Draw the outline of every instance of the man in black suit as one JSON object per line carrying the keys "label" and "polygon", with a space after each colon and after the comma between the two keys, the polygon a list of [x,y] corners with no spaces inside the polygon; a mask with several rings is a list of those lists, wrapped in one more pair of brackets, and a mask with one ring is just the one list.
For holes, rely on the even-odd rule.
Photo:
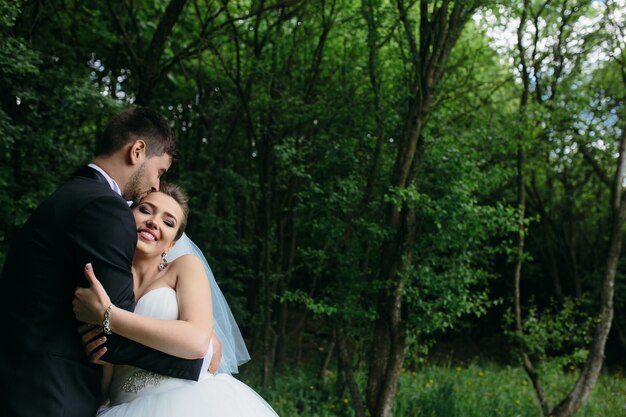
{"label": "man in black suit", "polygon": [[[96,157],[91,165],[82,167],[53,194],[40,205],[25,224],[9,250],[0,279],[0,328],[6,336],[0,346],[0,416],[94,417],[100,403],[101,367],[90,363],[86,357],[72,309],[73,292],[76,286],[88,286],[84,277],[84,265],[91,262],[95,272],[116,306],[132,311],[135,306],[131,265],[137,238],[137,229],[126,200],[136,200],[151,190],[159,188],[159,177],[168,170],[175,155],[175,142],[167,122],[157,112],[135,106],[113,117],[96,149]],[[197,380],[201,371],[202,360],[185,360],[173,357],[112,334],[107,336],[107,351],[101,360],[117,364],[128,364],[169,376]]]}

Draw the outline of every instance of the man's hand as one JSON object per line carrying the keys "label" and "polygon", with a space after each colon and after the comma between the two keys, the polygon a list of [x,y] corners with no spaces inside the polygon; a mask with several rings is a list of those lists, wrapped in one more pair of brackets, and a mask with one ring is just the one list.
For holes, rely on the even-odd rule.
{"label": "man's hand", "polygon": [[80,326],[78,331],[81,336],[85,354],[93,364],[107,365],[107,362],[100,360],[100,357],[106,353],[107,349],[104,345],[106,341],[106,337],[101,326],[96,326],[89,324],[84,324]]}
{"label": "man's hand", "polygon": [[222,356],[222,345],[219,339],[214,331],[213,331],[211,339],[211,343],[213,348],[213,353],[209,365],[208,372],[215,374],[219,368]]}

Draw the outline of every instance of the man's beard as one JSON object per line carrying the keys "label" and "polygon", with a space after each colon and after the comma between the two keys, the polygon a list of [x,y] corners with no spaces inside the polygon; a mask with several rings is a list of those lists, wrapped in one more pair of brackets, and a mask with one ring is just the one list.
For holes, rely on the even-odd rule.
{"label": "man's beard", "polygon": [[143,162],[142,164],[134,173],[126,184],[124,188],[122,196],[129,201],[137,202],[146,194],[150,191],[150,187],[147,187],[145,183],[145,167]]}

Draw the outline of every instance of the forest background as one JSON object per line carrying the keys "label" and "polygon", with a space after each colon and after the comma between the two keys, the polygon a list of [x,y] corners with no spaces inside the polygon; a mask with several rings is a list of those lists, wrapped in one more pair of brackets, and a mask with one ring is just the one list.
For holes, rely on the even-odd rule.
{"label": "forest background", "polygon": [[[283,415],[471,415],[456,408],[438,412],[421,392],[438,383],[428,376],[433,362],[449,381],[439,387],[439,407],[453,407],[454,379],[478,363],[495,363],[501,369],[518,369],[521,386],[529,392],[529,415],[569,416],[586,407],[599,378],[615,379],[622,399],[626,391],[621,373],[626,363],[626,268],[621,252],[626,206],[624,199],[626,144],[626,8],[623,0],[419,0],[111,0],[95,2],[64,0],[1,1],[0,12],[0,264],[11,241],[34,208],[80,165],[90,160],[96,139],[113,113],[132,104],[151,106],[170,119],[180,145],[180,158],[164,179],[182,185],[191,195],[190,237],[203,249],[244,333],[253,359],[239,374],[264,392]],[[476,415],[512,415],[495,409]]]}

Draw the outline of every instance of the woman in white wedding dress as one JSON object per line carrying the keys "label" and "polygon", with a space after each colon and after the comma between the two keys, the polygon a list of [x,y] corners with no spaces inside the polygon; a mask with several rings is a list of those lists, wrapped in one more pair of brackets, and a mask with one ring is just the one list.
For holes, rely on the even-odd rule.
{"label": "woman in white wedding dress", "polygon": [[[182,252],[191,252],[166,263],[165,256],[183,234],[188,212],[185,195],[179,188],[170,184],[162,184],[160,192],[153,192],[144,197],[133,210],[137,225],[138,241],[133,263],[134,290],[137,301],[134,313],[117,308],[110,303],[110,299],[89,267],[85,269],[91,287],[76,289],[74,303],[74,311],[78,320],[95,325],[103,324],[106,330],[175,356],[191,359],[203,358],[207,370],[212,355],[210,339],[215,329],[222,344],[222,362],[216,374],[205,372],[197,382],[167,377],[125,365],[104,365],[103,393],[108,394],[109,403],[98,412],[99,417],[179,416],[262,417],[277,416],[269,404],[249,387],[229,374],[249,358],[237,327],[209,268],[199,251],[188,239],[185,243],[193,248]],[[97,350],[106,339],[104,335],[87,345],[88,350]],[[102,331],[97,327],[88,334],[93,337]],[[218,319],[214,321],[214,312]]]}

